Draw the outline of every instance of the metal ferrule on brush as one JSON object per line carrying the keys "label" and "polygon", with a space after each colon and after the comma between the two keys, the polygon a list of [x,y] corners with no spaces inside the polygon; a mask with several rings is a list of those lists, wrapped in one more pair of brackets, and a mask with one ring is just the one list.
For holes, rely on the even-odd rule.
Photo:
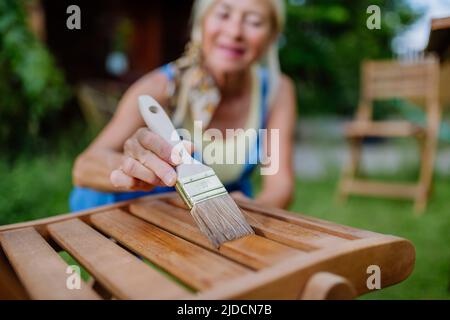
{"label": "metal ferrule on brush", "polygon": [[183,200],[191,210],[194,205],[203,201],[211,199],[215,197],[223,195],[228,193],[227,191],[212,169],[187,177],[179,178],[176,184],[176,188]]}

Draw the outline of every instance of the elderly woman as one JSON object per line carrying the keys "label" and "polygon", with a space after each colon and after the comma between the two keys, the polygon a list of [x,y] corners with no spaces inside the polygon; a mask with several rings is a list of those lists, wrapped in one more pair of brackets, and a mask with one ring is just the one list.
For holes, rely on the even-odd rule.
{"label": "elderly woman", "polygon": [[[294,191],[294,178],[292,161],[293,137],[296,115],[294,86],[287,76],[280,74],[276,42],[284,23],[284,6],[282,0],[197,0],[194,5],[191,39],[185,54],[181,58],[146,75],[130,87],[121,100],[114,117],[94,141],[76,160],[73,170],[73,180],[75,187],[71,195],[71,207],[74,211],[149,194],[172,190],[176,180],[176,172],[171,157],[171,146],[159,136],[145,128],[137,105],[139,95],[151,95],[166,109],[176,127],[194,131],[194,122],[201,121],[201,129],[214,129],[225,136],[228,129],[258,130],[267,129],[267,138],[247,139],[240,133],[230,138],[201,139],[215,144],[216,150],[222,150],[222,155],[229,154],[229,144],[239,147],[239,152],[247,154],[245,163],[214,163],[203,157],[203,162],[213,168],[229,192],[240,191],[248,196],[252,195],[249,177],[257,164],[248,160],[256,155],[267,154],[269,159],[277,162],[269,174],[262,175],[262,189],[255,199],[264,204],[279,207],[287,207]],[[206,146],[194,140],[194,144],[186,141],[186,147],[195,154],[202,151]],[[270,166],[274,163],[263,162],[262,167]]]}

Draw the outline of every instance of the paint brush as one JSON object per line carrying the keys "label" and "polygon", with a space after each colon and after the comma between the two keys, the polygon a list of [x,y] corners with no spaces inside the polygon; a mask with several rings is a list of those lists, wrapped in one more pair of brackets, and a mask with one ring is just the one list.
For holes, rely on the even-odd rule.
{"label": "paint brush", "polygon": [[157,101],[149,96],[145,95],[139,97],[139,104],[140,112],[145,122],[149,129],[163,138],[175,148],[173,152],[177,152],[181,159],[181,164],[176,167],[177,176],[176,189],[185,203],[188,207],[193,218],[199,228],[207,237],[216,248],[225,242],[255,233],[254,232],[235,202],[231,197],[213,170],[213,169],[194,159],[184,147],[179,136],[167,114]]}

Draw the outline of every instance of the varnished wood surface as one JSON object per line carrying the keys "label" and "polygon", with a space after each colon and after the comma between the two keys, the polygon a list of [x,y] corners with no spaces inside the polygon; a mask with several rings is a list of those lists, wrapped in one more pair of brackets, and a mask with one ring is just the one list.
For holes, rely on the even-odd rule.
{"label": "varnished wood surface", "polygon": [[[244,299],[248,298],[269,299],[318,299],[349,298],[369,292],[365,284],[367,266],[377,263],[382,269],[382,287],[388,286],[404,280],[412,270],[415,258],[413,246],[408,240],[341,225],[300,214],[295,214],[279,209],[263,207],[251,199],[235,197],[237,203],[257,234],[225,243],[218,249],[212,247],[196,226],[189,212],[176,193],[150,196],[82,212],[0,227],[0,267],[0,283],[9,285],[0,289],[0,299],[97,299],[110,297],[120,299]],[[67,264],[58,253],[59,249],[66,251],[92,275],[94,286],[82,282],[82,290],[67,290]]]}

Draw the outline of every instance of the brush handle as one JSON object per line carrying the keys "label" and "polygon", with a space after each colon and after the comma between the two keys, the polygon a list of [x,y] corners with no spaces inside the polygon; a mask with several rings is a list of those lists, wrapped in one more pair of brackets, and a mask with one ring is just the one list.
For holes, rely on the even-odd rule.
{"label": "brush handle", "polygon": [[184,147],[180,137],[167,114],[158,102],[153,98],[147,95],[139,96],[139,106],[140,112],[148,128],[153,132],[157,134],[174,147],[176,146],[183,163],[192,163],[193,159],[189,153]]}

